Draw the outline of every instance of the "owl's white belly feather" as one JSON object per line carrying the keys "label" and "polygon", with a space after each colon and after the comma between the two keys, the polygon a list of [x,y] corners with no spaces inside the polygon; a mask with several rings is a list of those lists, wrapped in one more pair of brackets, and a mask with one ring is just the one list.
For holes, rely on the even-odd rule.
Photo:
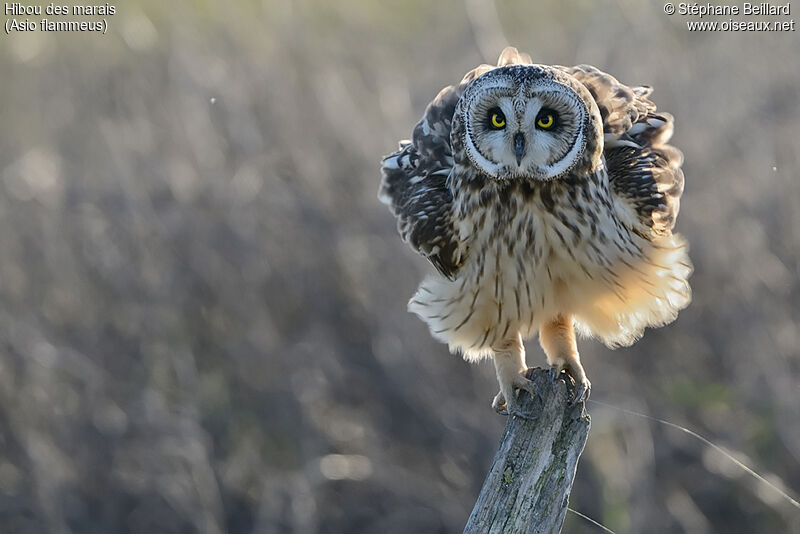
{"label": "owl's white belly feather", "polygon": [[[409,303],[409,309],[427,323],[433,335],[470,360],[490,355],[493,347],[520,334],[525,339],[537,334],[541,324],[561,314],[573,316],[580,331],[598,338],[609,346],[628,345],[640,337],[645,327],[670,323],[691,299],[687,280],[691,270],[684,241],[676,235],[644,238],[623,224],[612,203],[605,205],[594,202],[582,210],[574,204],[581,199],[571,199],[572,203],[546,207],[540,197],[526,198],[518,195],[504,198],[498,197],[479,205],[476,199],[463,198],[459,232],[470,249],[455,281],[436,275],[425,279]],[[591,208],[591,221],[583,216]]]}

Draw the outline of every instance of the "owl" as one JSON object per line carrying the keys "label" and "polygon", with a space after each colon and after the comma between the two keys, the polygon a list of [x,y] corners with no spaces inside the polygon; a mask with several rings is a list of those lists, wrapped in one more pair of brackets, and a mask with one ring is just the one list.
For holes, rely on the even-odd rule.
{"label": "owl", "polygon": [[538,335],[553,380],[565,372],[574,384],[574,403],[587,399],[591,387],[576,347],[576,333],[596,338],[611,348],[629,345],[641,337],[645,328],[669,324],[692,299],[688,280],[692,269],[685,239],[672,232],[683,188],[682,153],[668,143],[673,131],[673,116],[655,109],[648,86],[629,87],[593,66],[564,67],[533,64],[529,56],[509,47],[502,52],[497,66],[482,65],[467,73],[459,84],[442,89],[428,106],[408,141],[401,141],[399,150],[383,159],[379,199],[391,208],[403,239],[438,271],[424,279],[407,307],[427,324],[432,335],[469,361],[492,357],[500,388],[491,405],[499,413],[523,416],[516,396],[519,390],[537,393],[528,377],[523,341]]}

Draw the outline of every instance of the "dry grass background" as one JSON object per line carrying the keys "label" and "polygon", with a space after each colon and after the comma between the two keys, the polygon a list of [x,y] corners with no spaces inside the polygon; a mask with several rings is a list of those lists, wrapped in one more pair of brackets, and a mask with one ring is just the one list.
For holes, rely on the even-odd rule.
{"label": "dry grass background", "polygon": [[[671,326],[650,332],[634,347],[610,352],[589,339],[579,343],[595,399],[692,427],[746,461],[774,482],[800,491],[800,149],[800,43],[796,34],[688,33],[681,17],[664,15],[661,2],[625,0],[454,2],[285,1],[233,2],[141,0],[118,3],[107,35],[40,34],[0,36],[0,445],[0,532],[450,533],[463,528],[505,423],[488,406],[496,387],[491,364],[468,366],[431,339],[422,323],[405,312],[405,302],[429,266],[399,242],[391,215],[377,201],[378,163],[409,131],[435,92],[511,43],[543,63],[592,63],[628,83],[651,83],[658,106],[676,115],[675,144],[685,152],[686,190],[678,227],[692,245],[694,302]],[[570,505],[619,532],[800,532],[800,513],[722,457],[679,431],[596,404],[590,407],[593,423]],[[568,515],[565,533],[600,532],[576,516]],[[529,364],[545,362],[535,342],[529,343]]]}

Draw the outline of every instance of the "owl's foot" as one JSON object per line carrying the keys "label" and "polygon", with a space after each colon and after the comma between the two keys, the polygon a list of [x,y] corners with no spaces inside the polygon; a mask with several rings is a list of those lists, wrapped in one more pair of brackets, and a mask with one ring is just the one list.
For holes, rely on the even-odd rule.
{"label": "owl's foot", "polygon": [[575,390],[575,395],[572,402],[573,406],[582,401],[588,400],[591,388],[591,384],[586,375],[579,361],[575,361],[570,363],[563,362],[558,364],[551,365],[549,377],[553,384],[563,371],[571,380],[566,383],[573,386]]}
{"label": "owl's foot", "polygon": [[[533,396],[535,395],[542,399],[542,395],[535,386],[532,381],[525,377],[525,373],[518,373],[509,377],[508,384],[501,379],[500,384],[500,390],[494,398],[492,402],[492,407],[499,415],[513,415],[525,419],[530,419],[529,415],[523,412],[517,399],[517,390],[524,390]],[[508,399],[512,399],[510,403]]]}
{"label": "owl's foot", "polygon": [[517,398],[517,390],[524,390],[533,395],[541,396],[531,380],[526,377],[527,369],[525,362],[525,353],[521,338],[518,333],[514,338],[509,339],[493,347],[494,351],[494,361],[497,379],[500,386],[500,391],[495,397],[492,403],[493,407],[498,413],[517,416],[526,419],[530,417],[523,413]]}
{"label": "owl's foot", "polygon": [[571,316],[558,314],[553,320],[542,325],[539,335],[540,343],[546,354],[548,361],[551,365],[550,376],[551,382],[554,382],[563,369],[572,380],[567,382],[568,385],[574,384],[575,394],[572,402],[573,406],[584,400],[588,399],[591,385],[581,364],[577,349],[574,328],[574,321]]}

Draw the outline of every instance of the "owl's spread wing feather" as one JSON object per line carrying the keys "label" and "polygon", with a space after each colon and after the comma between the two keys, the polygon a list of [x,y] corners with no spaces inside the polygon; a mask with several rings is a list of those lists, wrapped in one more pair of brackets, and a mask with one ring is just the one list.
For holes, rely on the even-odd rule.
{"label": "owl's spread wing feather", "polygon": [[655,111],[656,107],[647,97],[653,90],[648,87],[629,87],[621,83],[614,77],[590,65],[580,65],[573,67],[556,67],[577,79],[588,89],[598,106],[603,123],[603,130],[606,135],[622,135],[644,116],[649,113]]}
{"label": "owl's spread wing feather", "polygon": [[[385,158],[382,165],[382,181],[379,196],[380,200],[389,206],[398,220],[398,230],[403,238],[411,247],[430,261],[440,273],[451,279],[455,277],[461,261],[460,250],[451,215],[453,196],[446,184],[449,168],[442,167],[438,160],[423,156],[413,143],[403,142],[399,151]],[[444,158],[448,157],[442,149],[438,151],[432,147],[425,153],[436,152]]]}
{"label": "owl's spread wing feather", "polygon": [[671,235],[680,207],[680,199],[684,185],[684,176],[680,167],[683,160],[682,153],[674,147],[665,143],[671,134],[673,126],[673,117],[665,113],[659,114],[648,114],[631,128],[627,134],[632,140],[633,145],[621,144],[605,149],[605,156],[611,185],[615,193],[636,211],[640,223],[647,227],[654,236]]}
{"label": "owl's spread wing feather", "polygon": [[659,236],[670,234],[677,218],[684,181],[684,176],[681,167],[683,157],[680,151],[667,143],[672,135],[674,121],[670,114],[657,112],[655,104],[648,98],[653,89],[645,86],[629,87],[621,83],[612,76],[588,65],[573,67],[558,67],[579,80],[589,91],[597,103],[603,122],[605,145],[604,154],[612,188],[617,197],[632,215],[637,227],[644,235]]}
{"label": "owl's spread wing feather", "polygon": [[427,107],[423,116],[414,128],[411,141],[402,141],[398,151],[384,158],[382,164],[382,179],[378,197],[381,201],[389,206],[398,220],[398,229],[402,237],[416,251],[428,259],[440,273],[450,279],[454,279],[466,254],[466,245],[459,241],[452,218],[452,193],[446,182],[453,166],[453,161],[450,134],[456,106],[467,85],[477,77],[496,67],[488,65],[481,65],[466,74],[458,85],[445,87]]}

